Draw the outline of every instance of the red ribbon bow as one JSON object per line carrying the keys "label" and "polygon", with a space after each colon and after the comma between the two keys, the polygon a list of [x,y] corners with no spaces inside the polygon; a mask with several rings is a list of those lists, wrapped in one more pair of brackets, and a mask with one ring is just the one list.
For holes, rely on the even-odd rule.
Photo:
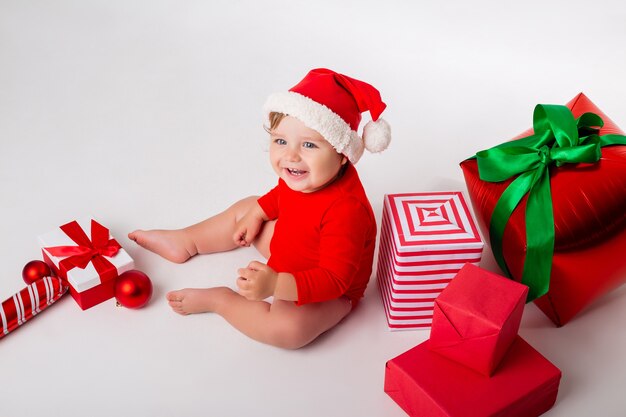
{"label": "red ribbon bow", "polygon": [[91,262],[101,278],[104,280],[103,274],[112,269],[116,270],[115,266],[105,257],[114,257],[122,246],[114,239],[109,239],[109,230],[94,220],[92,218],[91,223],[91,240],[85,233],[77,222],[73,221],[60,227],[63,232],[75,242],[78,246],[65,246],[49,247],[45,248],[51,255],[59,257],[68,257],[59,262],[59,271],[66,272],[76,267],[83,269]]}

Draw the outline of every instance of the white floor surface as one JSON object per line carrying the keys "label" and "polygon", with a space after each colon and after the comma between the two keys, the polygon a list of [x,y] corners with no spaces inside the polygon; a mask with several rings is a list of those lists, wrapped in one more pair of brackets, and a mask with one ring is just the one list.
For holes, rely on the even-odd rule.
{"label": "white floor surface", "polygon": [[[237,332],[218,316],[207,314],[184,317],[172,313],[163,297],[174,288],[234,285],[237,268],[261,257],[254,249],[197,257],[182,265],[172,264],[136,246],[125,235],[134,228],[177,228],[200,221],[242,197],[265,192],[277,181],[267,160],[267,137],[262,128],[261,107],[268,94],[290,88],[311,68],[328,67],[376,85],[389,107],[384,115],[393,128],[393,143],[383,155],[366,154],[357,166],[379,221],[384,193],[466,190],[458,163],[478,151],[511,138],[530,126],[535,103],[565,103],[582,90],[620,126],[626,129],[626,25],[626,9],[620,1],[429,2],[423,1],[170,1],[82,1],[0,0],[0,266],[0,299],[6,299],[24,286],[20,274],[25,262],[41,257],[35,236],[88,213],[107,225],[155,285],[154,298],[146,308],[135,311],[116,307],[113,299],[83,313],[68,296],[0,342],[0,415],[4,417],[61,416],[376,416],[399,417],[406,414],[383,392],[385,362],[428,338],[428,331],[388,332],[374,276],[360,308],[338,327],[301,351],[286,351],[256,343]],[[557,328],[533,305],[526,306],[520,334],[564,372],[556,405],[546,417],[624,416],[626,412],[626,330],[626,287],[622,287],[600,300],[564,328]],[[487,247],[482,266],[495,269]]]}

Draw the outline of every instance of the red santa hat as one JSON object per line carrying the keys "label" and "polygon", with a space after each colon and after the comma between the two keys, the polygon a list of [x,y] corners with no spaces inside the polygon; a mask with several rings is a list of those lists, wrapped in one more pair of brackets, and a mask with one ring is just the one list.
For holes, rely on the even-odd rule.
{"label": "red santa hat", "polygon": [[[389,124],[379,117],[387,105],[381,100],[379,91],[371,85],[328,69],[313,69],[296,85],[288,91],[270,95],[263,107],[267,121],[270,112],[279,112],[297,118],[310,128],[318,132],[340,153],[344,155],[354,164],[359,160],[365,148],[371,152],[380,152],[386,149],[391,139]],[[372,120],[364,126],[362,138],[357,132],[361,119],[361,113],[369,110]]]}

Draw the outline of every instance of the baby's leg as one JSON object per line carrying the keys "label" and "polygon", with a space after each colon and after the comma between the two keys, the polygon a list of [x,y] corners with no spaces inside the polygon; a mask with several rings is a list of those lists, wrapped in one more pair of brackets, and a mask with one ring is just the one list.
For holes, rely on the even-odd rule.
{"label": "baby's leg", "polygon": [[274,300],[273,304],[262,301],[251,301],[230,289],[225,287],[205,289],[186,289],[172,292],[167,295],[173,310],[181,314],[187,314],[201,312],[214,312],[222,316],[232,325],[246,335],[260,342],[287,349],[295,349],[305,346],[326,331],[338,324],[351,311],[351,303],[345,296],[335,300],[298,306],[290,301]]}
{"label": "baby's leg", "polygon": [[236,224],[256,202],[257,197],[252,196],[239,201],[224,211],[197,224],[179,230],[137,230],[130,233],[128,237],[143,247],[173,262],[182,263],[198,253],[203,254],[232,250],[237,247],[233,239],[234,230]]}
{"label": "baby's leg", "polygon": [[213,287],[211,288],[188,288],[169,292],[166,297],[171,308],[177,313],[184,315],[208,312],[213,312],[219,304],[225,301],[233,291],[226,287]]}
{"label": "baby's leg", "polygon": [[[352,311],[352,305],[348,297],[341,297],[337,299],[298,306],[293,301],[274,300],[267,315],[266,323],[244,323],[239,330],[260,341],[276,346],[288,349],[298,349],[310,343],[323,333],[334,327]],[[245,333],[244,329],[254,332],[257,325],[262,326],[257,335]],[[254,320],[254,316],[249,317]]]}
{"label": "baby's leg", "polygon": [[128,234],[129,239],[134,241],[141,246],[175,263],[183,263],[198,252],[193,241],[184,233],[184,229],[178,230],[136,230]]}

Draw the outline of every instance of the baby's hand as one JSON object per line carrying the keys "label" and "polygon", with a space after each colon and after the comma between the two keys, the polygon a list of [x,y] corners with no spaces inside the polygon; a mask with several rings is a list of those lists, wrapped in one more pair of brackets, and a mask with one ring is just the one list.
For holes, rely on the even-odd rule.
{"label": "baby's hand", "polygon": [[235,232],[233,236],[234,243],[239,246],[250,246],[259,232],[263,223],[263,219],[259,217],[252,211],[251,211],[238,221],[235,227]]}
{"label": "baby's hand", "polygon": [[247,232],[245,227],[240,227],[242,228],[238,228],[233,236],[233,239],[236,245],[243,247],[246,246],[244,247],[250,246],[251,242],[250,240],[250,242],[246,240]]}
{"label": "baby's hand", "polygon": [[237,271],[240,276],[237,280],[237,285],[239,289],[239,293],[249,300],[263,300],[273,295],[275,290],[278,274],[270,267],[258,261],[253,261],[245,268],[241,268]]}

